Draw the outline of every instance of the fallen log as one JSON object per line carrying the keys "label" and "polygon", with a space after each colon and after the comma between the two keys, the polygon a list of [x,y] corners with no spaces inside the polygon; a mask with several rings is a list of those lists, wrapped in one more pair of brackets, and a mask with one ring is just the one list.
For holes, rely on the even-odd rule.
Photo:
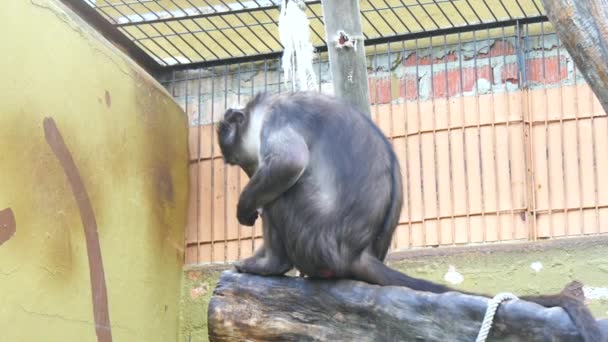
{"label": "fallen log", "polygon": [[[232,271],[224,271],[215,289],[208,308],[208,328],[210,341],[437,341],[474,341],[478,333],[489,299],[457,293],[435,294],[423,293],[400,287],[383,287],[352,280],[329,281],[292,277],[265,277],[239,273]],[[533,303],[516,300],[502,303],[497,311],[488,341],[582,341],[568,315],[560,308],[545,308]],[[608,320],[600,321],[604,335],[608,335]]]}

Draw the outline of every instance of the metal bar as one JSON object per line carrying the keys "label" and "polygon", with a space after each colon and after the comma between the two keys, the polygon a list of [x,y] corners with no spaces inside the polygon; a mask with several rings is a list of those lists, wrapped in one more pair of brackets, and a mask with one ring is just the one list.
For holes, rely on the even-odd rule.
{"label": "metal bar", "polygon": [[386,20],[385,16],[381,15],[380,11],[377,9],[373,3],[373,1],[368,0],[368,4],[372,7],[374,11],[380,18],[389,28],[393,33],[393,34],[397,34],[397,32],[390,23]]}
{"label": "metal bar", "polygon": [[[497,212],[500,211],[500,196],[499,177],[497,151],[497,141],[496,118],[496,106],[494,90],[494,85],[495,81],[493,71],[492,55],[493,53],[491,47],[488,54],[488,61],[490,84],[490,105],[492,113],[491,125],[492,131],[492,154],[494,173],[494,179],[495,207]],[[499,213],[496,218],[498,231],[495,237],[499,240],[503,240],[503,232],[502,219]],[[490,40],[490,31],[489,28],[486,32],[487,36],[488,46],[493,47],[496,43],[495,39]],[[504,47],[502,50],[504,56]]]}
{"label": "metal bar", "polygon": [[[535,0],[531,0],[531,1],[533,4],[539,15],[542,15],[542,11],[541,10],[538,6]],[[519,2],[518,0],[517,2]]]}
{"label": "metal bar", "polygon": [[[186,114],[189,112],[189,105],[188,100],[189,91],[188,86],[188,82],[185,82],[184,87],[184,105],[183,109]],[[188,125],[188,134],[190,134],[190,127],[191,121],[190,117],[187,117]],[[187,228],[186,231],[186,241],[188,241],[190,237],[188,233],[190,232]],[[175,83],[175,72],[172,72],[172,83]],[[196,178],[197,189],[198,191],[198,174]],[[198,211],[197,213],[197,234],[198,232]],[[198,172],[198,168],[199,164],[197,163],[196,168]],[[190,171],[190,166],[189,164],[188,171],[189,173]],[[198,192],[197,190],[197,194],[198,196]]]}
{"label": "metal bar", "polygon": [[[389,92],[390,96],[389,103],[390,103],[389,108],[389,134],[391,146],[394,150],[394,134],[393,101],[392,102],[393,96],[392,78],[391,67],[391,62],[392,53],[390,43],[387,46],[387,53],[388,57],[387,60],[387,64],[389,87]],[[394,234],[393,244],[393,248],[397,247],[398,234]]]}
{"label": "metal bar", "polygon": [[[145,3],[155,3],[159,0],[137,0],[130,2],[125,2],[130,5],[135,5]],[[113,4],[109,3],[111,4],[101,5],[95,5],[96,8],[101,8],[99,9],[105,8],[124,5],[120,4]],[[110,0],[105,0],[106,3],[110,2]]]}
{"label": "metal bar", "polygon": [[[436,128],[435,131],[437,133],[450,131],[457,128],[461,130],[463,129],[471,129],[479,127],[492,127],[492,123],[478,124],[480,125],[475,124],[465,125],[441,128]],[[401,134],[395,134],[394,137],[395,139],[400,138],[410,138],[416,136],[420,134],[433,134],[433,129],[423,130],[422,129],[413,133]],[[215,156],[211,157],[203,157],[200,159],[191,159],[189,163],[194,163],[212,160],[220,160],[223,158],[220,156]],[[525,122],[522,120],[510,120],[510,121],[494,123],[494,126],[505,126],[515,124],[520,124]],[[532,124],[537,125],[544,124],[544,121],[533,121]],[[549,123],[558,123],[561,121],[559,119],[549,120]],[[562,121],[565,122],[574,121],[574,118],[567,118]]]}
{"label": "metal bar", "polygon": [[595,120],[594,99],[594,92],[589,93],[591,123],[592,137],[592,156],[593,172],[594,174],[593,179],[595,211],[596,225],[596,233],[600,233],[600,224],[599,201],[599,181],[598,176],[597,155],[596,132]]}
{"label": "metal bar", "polygon": [[365,11],[361,11],[361,17],[365,19],[368,23],[376,32],[379,36],[382,36],[382,34],[376,27],[373,23],[367,16]]}
{"label": "metal bar", "polygon": [[[186,27],[183,21],[179,21],[180,25],[192,36],[206,49],[215,57],[219,59],[220,57],[201,40],[195,33],[198,33],[198,31],[193,31]],[[208,36],[225,52],[229,55],[228,51],[220,44],[210,35]],[[179,10],[185,14],[187,14],[187,12],[173,0],[170,0]],[[194,20],[191,21],[202,31],[204,31],[202,27]],[[187,2],[199,11],[198,8],[191,3],[190,0],[186,0]]]}
{"label": "metal bar", "polygon": [[[501,214],[509,214],[510,210],[501,210],[485,213],[489,216]],[[524,213],[526,210],[526,208],[518,208],[513,210],[514,212],[519,213]],[[198,243],[205,246],[214,242],[209,240],[205,240]],[[575,208],[566,208],[564,209],[566,212],[577,211],[581,208],[577,207]],[[454,218],[465,218],[467,214],[457,214]],[[592,206],[588,206],[583,208],[583,210],[593,210],[596,208]],[[468,215],[472,217],[477,217],[481,216],[481,213],[475,213]],[[423,220],[411,221],[412,224],[421,224]],[[442,220],[452,218],[449,216],[442,216],[438,219]],[[189,247],[198,244],[195,242],[188,242],[187,245]],[[586,235],[591,236],[598,235],[598,233],[590,233],[588,234],[577,234],[580,235]],[[608,205],[601,205],[598,209],[608,209]],[[545,214],[547,210],[538,210],[537,213],[540,214]],[[227,239],[228,242],[238,241],[234,238],[232,239]],[[258,235],[253,238],[262,238],[262,235]]]}
{"label": "metal bar", "polygon": [[365,46],[390,42],[395,42],[403,40],[411,40],[423,38],[428,38],[436,36],[453,34],[491,29],[516,25],[518,22],[522,24],[527,24],[545,22],[549,19],[545,16],[539,16],[537,17],[531,17],[524,19],[506,20],[495,22],[484,23],[453,27],[449,28],[443,28],[430,31],[424,31],[408,33],[396,35],[377,38],[371,38],[365,41]]}
{"label": "metal bar", "polygon": [[[223,30],[220,30],[220,33],[238,49],[242,54],[246,55],[246,53],[224,32],[229,29],[230,29],[238,34],[241,39],[242,40],[257,53],[260,53],[258,49],[253,46],[248,40],[243,39],[239,33],[235,29],[231,27],[230,23],[222,16],[218,17],[229,27]],[[219,29],[211,19],[207,19],[207,20],[214,28]],[[203,0],[208,6],[213,7],[209,4],[208,0]],[[245,25],[242,21],[241,24]]]}
{"label": "metal bar", "polygon": [[[241,48],[238,44],[237,44],[225,33],[226,29],[222,29],[218,28],[216,24],[212,21],[208,19],[207,21],[213,26],[216,31],[220,31],[218,32],[240,52],[244,55],[246,55],[246,53]],[[211,38],[218,46],[222,46],[222,44],[215,39],[209,32],[207,36]],[[228,55],[232,55],[232,54],[222,47],[222,48]],[[212,64],[208,67],[214,66],[217,64]],[[238,33],[238,31],[234,30],[234,28],[231,29]],[[199,26],[200,28],[200,26],[197,22],[197,26]]]}
{"label": "metal bar", "polygon": [[[118,29],[123,33],[129,37],[129,39],[133,40],[136,44],[141,45],[141,47],[150,52],[151,55],[157,58],[164,63],[164,65],[169,64],[162,58],[148,47],[142,43],[139,42],[128,30],[124,29]],[[167,54],[167,56],[174,60],[177,64],[179,61],[175,58],[161,45],[155,40],[151,42]],[[146,37],[149,37],[148,33],[143,30],[139,27],[136,27],[138,31]],[[112,17],[107,13],[106,13],[104,9],[99,10],[105,15],[110,18]],[[124,16],[119,10],[115,9],[113,5],[109,6],[115,10],[119,13]],[[90,0],[85,0],[88,1]]]}
{"label": "metal bar", "polygon": [[[203,55],[200,54],[197,49],[192,46],[183,36],[182,34],[178,34],[172,26],[168,24],[164,25],[172,32],[177,35],[178,38],[182,41],[196,54],[203,60],[206,60]],[[191,62],[192,60],[187,54],[176,46],[174,46],[181,54]],[[142,3],[142,6],[152,13],[158,18],[159,18],[158,14],[146,5]],[[173,14],[163,6],[160,1],[156,4],[163,10],[173,16]],[[214,54],[216,58],[220,57],[216,55],[212,51],[208,49],[206,45],[195,36],[192,36],[199,41],[205,48]],[[178,23],[189,33],[191,32],[189,30],[180,20]],[[128,7],[135,12],[129,5]],[[177,6],[180,10],[181,10],[181,7]],[[122,4],[125,1],[121,0]],[[142,17],[141,16],[138,12],[138,16]],[[163,37],[168,40],[166,36]]]}
{"label": "metal bar", "polygon": [[450,18],[445,12],[439,4],[439,2],[434,2],[435,5],[442,14],[446,20],[447,20],[451,27],[455,27],[457,25],[454,25],[454,24]]}
{"label": "metal bar", "polygon": [[[251,64],[251,74],[253,75],[251,78],[251,87],[250,98],[253,99],[255,92],[255,69],[253,64]],[[251,250],[252,256],[255,252],[255,242],[256,236],[255,238],[256,232],[256,228],[255,226],[250,228],[251,232]]]}
{"label": "metal bar", "polygon": [[[525,23],[537,23],[544,22],[548,20],[546,16],[540,17],[531,17],[524,20],[507,20],[498,22],[477,24],[436,30],[428,32],[416,32],[376,38],[370,38],[365,41],[365,46],[369,46],[391,42],[398,42],[423,38],[428,38],[441,35],[457,34],[477,30],[481,30],[505,27],[510,26],[515,26],[518,22]],[[195,62],[188,64],[181,64],[167,66],[163,69],[176,70],[203,68],[215,66],[220,66],[226,64],[231,64],[244,63],[258,61],[265,59],[274,59],[282,57],[282,51],[262,53],[257,55],[253,55],[234,57],[218,60],[211,60],[199,62]],[[327,45],[315,46],[316,52],[327,52]]]}
{"label": "metal bar", "polygon": [[416,87],[418,96],[416,101],[417,107],[418,134],[418,150],[419,166],[420,187],[421,195],[420,202],[422,226],[422,243],[425,247],[427,245],[426,218],[426,210],[424,184],[423,150],[422,145],[422,121],[420,103],[420,84],[418,80],[420,80],[419,65],[419,50],[418,41],[416,38],[415,42],[416,74]]}
{"label": "metal bar", "polygon": [[[273,38],[273,40],[282,48],[280,49],[284,49],[284,48],[280,41],[267,29],[265,25],[267,25],[270,23],[264,23],[260,22],[260,20],[250,12],[248,14],[254,19],[256,23],[264,29],[269,36]],[[273,19],[268,13],[267,11],[262,11],[263,14],[269,19],[270,19],[272,24],[276,26],[276,22]],[[253,0],[256,4],[257,5],[261,7],[262,5],[258,3],[258,1],[257,0]],[[245,7],[241,2],[240,0],[237,0],[240,5],[244,7]]]}
{"label": "metal bar", "polygon": [[[143,21],[115,24],[120,27],[130,26],[148,24],[158,23],[162,23],[181,20],[194,19],[209,18],[221,16],[245,14],[254,12],[271,10],[278,9],[279,5],[266,6],[254,8],[244,8],[237,10],[222,11],[218,11],[211,5],[207,3],[208,7],[212,8],[215,11],[211,13],[204,13],[200,12],[199,14],[183,16],[184,17],[177,17],[161,18],[150,20],[141,20]],[[305,4],[319,4],[322,2],[318,0],[314,1],[309,1]],[[224,6],[229,7],[225,3]],[[63,0],[66,1],[71,1],[69,0]],[[76,0],[70,0],[73,1],[78,1]]]}
{"label": "metal bar", "polygon": [[[224,233],[223,231],[224,239],[224,262],[227,262],[228,252],[228,244],[227,240],[228,238],[228,175],[230,166],[224,162],[223,193],[224,191],[224,202],[223,215],[224,213],[223,221],[223,225]],[[224,84],[224,110],[226,110],[228,103],[228,76],[229,72],[228,65],[225,65],[223,70]]]}
{"label": "metal bar", "polygon": [[421,30],[424,30],[424,26],[422,24],[417,18],[417,16],[413,14],[409,7],[410,6],[404,5],[406,4],[402,1],[404,0],[399,0],[403,6],[414,20],[420,27]]}
{"label": "metal bar", "polygon": [[470,23],[468,20],[462,13],[458,7],[459,6],[456,6],[455,2],[449,1],[451,2],[449,2],[458,14],[465,22],[467,26],[471,24]]}
{"label": "metal bar", "polygon": [[513,17],[510,12],[506,7],[507,6],[505,6],[503,1],[499,1],[499,3],[503,9],[509,17],[509,19],[513,19]]}
{"label": "metal bar", "polygon": [[475,53],[473,60],[474,68],[475,100],[475,104],[477,129],[477,150],[479,161],[479,178],[481,195],[480,198],[480,203],[482,223],[482,241],[487,243],[487,220],[485,216],[485,201],[486,197],[484,177],[484,171],[483,154],[481,136],[481,110],[479,102],[479,89],[478,82],[479,78],[477,61],[478,57],[477,52],[477,44],[476,31],[473,31],[473,50]]}
{"label": "metal bar", "polygon": [[[242,237],[240,240],[237,238],[228,238],[220,242],[224,243],[242,241],[250,240],[253,242],[254,240],[259,238],[263,238],[262,234],[257,235],[255,233],[249,237],[243,239]],[[212,245],[217,243],[220,241],[208,240],[203,240],[199,242],[189,242],[187,243],[187,247],[198,245]],[[254,230],[253,227],[252,230]]]}
{"label": "metal bar", "polygon": [[[270,46],[266,44],[265,40],[260,37],[256,32],[252,30],[250,26],[246,24],[245,23],[239,15],[235,15],[234,17],[243,25],[245,25],[247,30],[252,34],[267,48],[272,51],[273,50]],[[255,46],[250,44],[253,48],[256,53],[260,53],[260,52]],[[223,1],[225,0],[219,0],[224,6],[228,7],[228,5]]]}
{"label": "metal bar", "polygon": [[[563,210],[564,231],[566,235],[570,235],[569,220],[567,211],[564,209],[567,207],[568,195],[568,178],[567,173],[565,153],[564,124],[564,110],[563,87],[560,83],[559,90],[559,107],[560,115],[559,119],[560,127],[560,149],[562,177],[563,195],[563,204],[564,212]],[[559,46],[557,50],[558,61],[558,75],[561,75],[561,46]]]}
{"label": "metal bar", "polygon": [[[378,73],[378,69],[379,69],[377,64],[378,62],[377,45],[374,45],[374,49],[372,63],[373,74],[370,76],[374,83],[374,96],[373,101],[370,101],[370,105],[374,107],[373,115],[374,115],[373,121],[378,125],[378,113],[379,109],[378,104],[378,92],[379,88]],[[370,98],[371,96],[371,90],[370,92]],[[368,75],[368,79],[370,78]]]}
{"label": "metal bar", "polygon": [[515,1],[516,5],[518,6],[520,10],[522,15],[527,18],[526,12],[525,11],[522,7],[519,1]]}
{"label": "metal bar", "polygon": [[388,4],[386,0],[382,0],[387,7],[393,14],[396,19],[403,25],[408,32],[412,32],[411,31],[407,25],[405,23],[395,11],[395,7]]}
{"label": "metal bar", "polygon": [[534,242],[537,238],[537,225],[535,211],[537,206],[536,201],[534,160],[534,151],[532,147],[533,137],[533,130],[530,123],[532,119],[531,114],[532,110],[531,108],[527,83],[525,76],[527,72],[527,62],[526,53],[528,49],[527,30],[527,25],[525,26],[526,32],[522,34],[522,29],[520,24],[517,30],[518,36],[517,41],[524,40],[523,48],[521,43],[518,44],[519,55],[521,56],[518,66],[521,75],[524,75],[522,82],[525,97],[522,97],[524,113],[524,148],[525,162],[524,166],[526,171],[525,185],[526,191],[526,204],[529,210],[527,214],[528,234],[528,238]]}
{"label": "metal bar", "polygon": [[541,23],[541,55],[542,61],[543,89],[545,117],[544,130],[545,128],[545,148],[546,168],[547,190],[547,200],[549,211],[548,217],[549,223],[549,234],[551,237],[555,237],[554,228],[552,204],[551,171],[550,173],[551,153],[551,149],[549,143],[549,110],[548,112],[549,103],[547,91],[546,74],[546,67],[545,42],[544,23]]}
{"label": "metal bar", "polygon": [[84,1],[80,0],[60,0],[66,5],[103,35],[107,39],[119,46],[131,57],[147,71],[152,74],[155,74],[163,67],[159,64],[153,58],[134,43],[134,42],[121,32],[98,12]]}
{"label": "metal bar", "polygon": [[416,2],[436,27],[438,30],[440,27],[436,21],[434,19],[432,15],[428,12],[423,4],[421,4],[419,0],[415,0]]}
{"label": "metal bar", "polygon": [[[193,61],[178,47],[170,40],[167,38],[163,36],[163,37],[175,50],[183,55],[189,62]],[[128,5],[126,6],[138,16],[142,18],[141,14],[133,9]],[[151,25],[150,27],[155,30],[158,34],[162,35],[162,34],[155,26]],[[179,36],[180,39],[185,43],[190,46],[189,44],[183,37]],[[180,63],[182,63],[177,60],[173,54],[169,54],[176,62]],[[169,29],[175,33],[176,33],[173,29],[173,28],[168,25],[166,25]],[[118,0],[122,3],[124,3],[124,1],[122,0]],[[123,12],[118,12],[120,13],[124,16]],[[144,4],[143,6],[147,8]],[[153,15],[157,16],[155,13]]]}
{"label": "metal bar", "polygon": [[[435,228],[436,232],[437,245],[441,245],[442,241],[441,227],[439,218],[441,214],[441,209],[439,193],[438,159],[437,146],[437,133],[436,129],[437,123],[437,117],[435,97],[434,68],[435,60],[431,53],[430,62],[430,77],[431,95],[432,117],[432,131],[433,153],[433,170],[435,191],[435,206],[437,221]],[[434,48],[432,39],[431,38],[430,47],[432,52]]]}
{"label": "metal bar", "polygon": [[[210,260],[212,263],[214,260],[214,254],[215,232],[215,212],[214,214],[215,206],[215,162],[211,162],[210,182],[211,186],[210,213],[210,237],[211,241]],[[216,75],[215,70],[211,70],[211,97],[210,101],[211,109],[211,123],[215,122],[214,118],[215,102],[215,79]],[[211,148],[211,157],[214,157],[214,150],[215,144],[213,130],[211,131],[209,144]]]}
{"label": "metal bar", "polygon": [[[453,159],[452,150],[452,136],[451,125],[452,115],[451,111],[449,82],[448,61],[447,36],[443,35],[443,44],[444,50],[443,55],[445,56],[444,61],[445,87],[446,91],[445,96],[447,116],[447,129],[448,151],[447,150],[448,158],[449,182],[450,193],[449,196],[450,200],[450,204],[449,208],[450,212],[450,222],[452,245],[454,245],[456,241],[456,226],[454,217],[455,215],[454,200],[455,202],[454,193]],[[462,56],[458,56],[459,59]]]}
{"label": "metal bar", "polygon": [[[175,56],[165,49],[161,44],[154,40],[153,43],[154,43],[172,59],[177,63],[181,63],[175,57]],[[136,27],[140,33],[142,33],[144,36],[149,37],[148,36],[147,32],[146,32],[139,27]],[[126,16],[123,12],[112,6],[112,8],[122,15],[122,16]],[[173,45],[168,39],[163,37],[165,41],[166,41],[171,45]],[[152,27],[156,32],[162,35],[155,27]],[[175,50],[179,51],[178,49]]]}
{"label": "metal bar", "polygon": [[[582,168],[581,166],[581,147],[580,138],[579,107],[579,100],[578,87],[574,86],[574,91],[575,112],[575,121],[574,119],[576,130],[576,144],[577,164],[578,188],[579,208],[580,208],[579,212],[581,232],[585,235],[586,229],[583,210],[584,203],[583,194]],[[577,79],[578,68],[574,66],[574,79]]]}
{"label": "metal bar", "polygon": [[[198,80],[197,99],[198,111],[197,116],[198,120],[197,135],[197,153],[199,158],[201,158],[202,152],[202,130],[203,126],[201,121],[201,112],[202,74],[202,68],[198,72]],[[197,215],[197,230],[196,237],[197,241],[201,241],[200,230],[202,226],[202,216],[200,208],[201,206],[201,179],[200,171],[201,167],[200,163],[197,163],[197,168],[196,182],[197,186],[196,191],[197,192],[196,197],[197,207],[196,211]],[[197,262],[201,262],[201,255],[200,248],[197,247]],[[175,72],[172,73],[175,75]]]}
{"label": "metal bar", "polygon": [[469,8],[473,13],[477,19],[479,23],[483,23],[483,21],[479,15],[478,15],[477,11],[475,11],[474,7],[470,4],[469,0],[465,0],[464,2]]}
{"label": "metal bar", "polygon": [[[236,219],[237,229],[237,259],[241,260],[242,256],[241,245],[242,242],[241,237],[241,233],[242,227],[239,221]],[[238,64],[236,73],[237,77],[237,103],[241,106],[241,64]],[[237,183],[236,185],[239,197],[242,191],[241,177],[243,173],[239,168],[238,172]]]}
{"label": "metal bar", "polygon": [[466,224],[467,238],[467,243],[471,243],[471,227],[470,204],[468,165],[467,150],[466,146],[467,142],[466,135],[466,120],[464,104],[464,97],[463,72],[462,58],[463,54],[462,45],[462,38],[460,33],[458,33],[459,69],[459,83],[460,105],[460,109],[463,117],[461,130],[462,138],[462,147],[464,163],[465,199]]}
{"label": "metal bar", "polygon": [[482,0],[482,2],[488,10],[496,22],[497,20],[498,22],[498,19],[495,14],[487,3],[486,0]]}
{"label": "metal bar", "polygon": [[[509,197],[511,220],[511,231],[510,238],[511,240],[515,238],[515,233],[514,229],[516,218],[515,213],[515,209],[513,189],[513,179],[512,146],[512,135],[510,121],[508,119],[506,124],[507,134],[508,173],[509,181]],[[500,81],[505,83],[505,87],[506,107],[507,113],[511,113],[511,109],[510,92],[507,85],[507,80],[502,80],[502,76]],[[505,28],[503,27],[501,31],[502,35],[503,65],[507,66],[506,57],[506,42]]]}
{"label": "metal bar", "polygon": [[[404,90],[403,110],[404,114],[404,148],[405,152],[406,184],[405,190],[406,192],[408,216],[408,248],[412,248],[412,225],[411,221],[412,215],[411,201],[410,180],[410,169],[409,165],[410,157],[409,144],[409,140],[407,136],[409,128],[408,122],[409,112],[407,108],[407,73],[404,72],[404,82],[403,86]],[[406,42],[402,41],[402,54],[405,55],[405,43]]]}
{"label": "metal bar", "polygon": [[[306,6],[314,16],[321,24],[322,25],[324,25],[324,23],[322,19],[320,17],[308,3],[305,3]],[[316,31],[312,25],[309,25],[310,28],[321,41],[323,45],[326,45],[326,42],[324,36],[320,34]],[[364,37],[367,39],[367,36]],[[309,18],[312,19],[314,18]]]}

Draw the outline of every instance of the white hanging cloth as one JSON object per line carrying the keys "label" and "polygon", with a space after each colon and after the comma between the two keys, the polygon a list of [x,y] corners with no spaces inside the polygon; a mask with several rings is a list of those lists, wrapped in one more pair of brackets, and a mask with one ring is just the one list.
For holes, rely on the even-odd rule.
{"label": "white hanging cloth", "polygon": [[317,88],[316,76],[313,67],[313,60],[314,48],[310,40],[309,21],[303,9],[304,5],[300,0],[282,0],[280,15],[278,22],[280,41],[284,48],[282,59],[282,66],[284,74],[285,83],[292,79],[292,91],[298,91],[313,90]]}

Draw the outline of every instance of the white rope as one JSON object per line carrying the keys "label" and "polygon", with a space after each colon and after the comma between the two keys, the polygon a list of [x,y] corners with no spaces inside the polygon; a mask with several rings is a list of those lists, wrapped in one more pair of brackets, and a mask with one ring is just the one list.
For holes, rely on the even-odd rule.
{"label": "white rope", "polygon": [[309,22],[307,17],[301,6],[301,0],[282,0],[282,4],[278,22],[279,33],[280,41],[284,48],[282,59],[282,64],[286,85],[288,80],[292,79],[292,90],[312,90],[317,87],[315,74],[312,62],[313,61],[314,47],[310,41]]}
{"label": "white rope", "polygon": [[489,303],[479,332],[477,337],[476,342],[485,342],[491,329],[494,317],[497,310],[500,304],[504,301],[509,300],[518,299],[518,297],[510,293],[499,293],[491,299]]}

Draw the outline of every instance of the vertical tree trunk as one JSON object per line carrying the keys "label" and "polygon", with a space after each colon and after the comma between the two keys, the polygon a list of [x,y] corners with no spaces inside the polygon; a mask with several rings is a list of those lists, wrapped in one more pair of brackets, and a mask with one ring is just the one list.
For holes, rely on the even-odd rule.
{"label": "vertical tree trunk", "polygon": [[547,15],[554,26],[559,37],[572,57],[576,65],[583,75],[602,105],[604,109],[608,114],[608,0],[543,0]]}
{"label": "vertical tree trunk", "polygon": [[[333,77],[334,92],[336,96],[343,99],[352,104],[362,112],[371,115],[369,98],[368,81],[363,34],[361,24],[359,0],[323,0],[322,3],[331,72]],[[342,31],[345,35],[341,36]]]}

